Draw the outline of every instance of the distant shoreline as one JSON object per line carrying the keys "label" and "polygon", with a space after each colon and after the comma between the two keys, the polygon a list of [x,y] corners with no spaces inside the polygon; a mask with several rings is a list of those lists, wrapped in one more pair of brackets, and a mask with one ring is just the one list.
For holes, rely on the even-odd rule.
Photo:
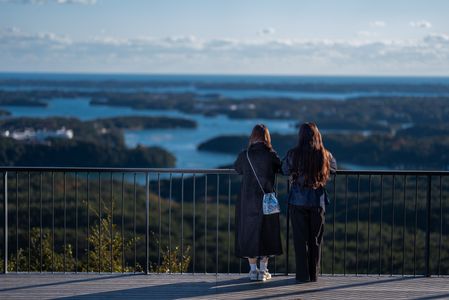
{"label": "distant shoreline", "polygon": [[230,74],[210,73],[123,73],[113,72],[109,73],[99,72],[64,72],[42,71],[0,71],[0,78],[7,76],[54,76],[70,77],[71,76],[91,76],[114,77],[195,77],[199,78],[208,77],[230,77],[265,78],[275,77],[278,78],[330,78],[355,79],[359,78],[370,79],[415,79],[419,78],[424,79],[445,79],[449,80],[449,75],[420,75],[416,74],[408,75],[391,75],[383,74],[385,75],[355,74],[348,75],[334,74],[252,74],[236,74],[228,73]]}

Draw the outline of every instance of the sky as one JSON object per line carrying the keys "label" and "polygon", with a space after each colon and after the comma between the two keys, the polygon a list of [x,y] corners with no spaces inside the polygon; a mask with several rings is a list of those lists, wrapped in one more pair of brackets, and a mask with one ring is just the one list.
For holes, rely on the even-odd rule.
{"label": "sky", "polygon": [[449,76],[449,1],[444,0],[186,0],[0,0],[0,72],[124,73],[165,74],[244,74],[267,75],[330,75]]}

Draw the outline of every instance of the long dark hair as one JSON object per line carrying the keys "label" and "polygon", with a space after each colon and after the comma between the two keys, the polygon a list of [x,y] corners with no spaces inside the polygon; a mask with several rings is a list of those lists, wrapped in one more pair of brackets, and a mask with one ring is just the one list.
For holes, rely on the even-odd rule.
{"label": "long dark hair", "polygon": [[298,145],[293,150],[293,168],[292,172],[295,180],[301,176],[303,180],[302,185],[306,187],[317,188],[325,185],[330,175],[330,154],[325,148],[323,144],[321,135],[315,123],[305,123],[300,126]]}
{"label": "long dark hair", "polygon": [[272,149],[271,140],[270,134],[268,128],[263,124],[256,124],[253,129],[249,139],[249,143],[248,147],[255,143],[260,142],[264,143],[269,149]]}

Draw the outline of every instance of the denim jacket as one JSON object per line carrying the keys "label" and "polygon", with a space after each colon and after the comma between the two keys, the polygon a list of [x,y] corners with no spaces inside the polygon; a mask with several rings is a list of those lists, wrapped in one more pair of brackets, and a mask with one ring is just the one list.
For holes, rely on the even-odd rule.
{"label": "denim jacket", "polygon": [[[300,176],[292,183],[288,199],[288,203],[293,205],[315,207],[321,207],[325,210],[325,206],[329,203],[326,190],[324,187],[316,188],[304,187],[302,185],[304,178]],[[291,176],[294,170],[293,165],[293,152],[291,149],[282,160],[282,170],[283,174]],[[335,159],[332,154],[328,152],[330,156],[330,169],[331,173],[335,173],[337,169],[337,164]]]}

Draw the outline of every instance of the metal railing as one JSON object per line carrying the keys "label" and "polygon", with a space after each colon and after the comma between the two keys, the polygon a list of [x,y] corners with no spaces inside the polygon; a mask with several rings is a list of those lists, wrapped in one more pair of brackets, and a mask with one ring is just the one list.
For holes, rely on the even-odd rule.
{"label": "metal railing", "polygon": [[[204,273],[246,273],[246,262],[234,256],[234,205],[239,193],[240,177],[232,169],[187,170],[183,169],[71,168],[2,167],[3,179],[3,214],[0,220],[3,237],[2,254],[3,272],[85,272]],[[444,231],[449,217],[449,172],[405,171],[338,171],[331,179],[327,188],[332,202],[326,209],[326,226],[322,249],[321,274],[390,275],[449,275],[448,233]],[[276,188],[281,204],[281,231],[284,247],[284,254],[275,258],[269,265],[274,274],[288,274],[293,270],[294,259],[289,221],[289,211],[286,201],[289,187],[287,178],[279,175],[276,180]]]}

